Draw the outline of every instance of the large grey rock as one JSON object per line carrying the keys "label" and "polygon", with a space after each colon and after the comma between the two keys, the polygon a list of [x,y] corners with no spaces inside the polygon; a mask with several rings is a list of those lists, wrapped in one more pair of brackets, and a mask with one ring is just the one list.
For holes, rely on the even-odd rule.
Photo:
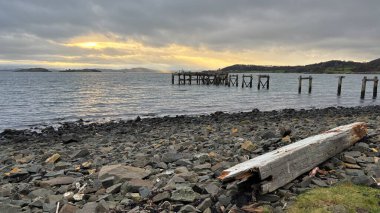
{"label": "large grey rock", "polygon": [[42,188],[29,192],[28,197],[34,199],[32,198],[41,197],[48,197],[49,195],[53,195],[54,193],[53,191],[48,189]]}
{"label": "large grey rock", "polygon": [[78,151],[76,151],[72,156],[71,154],[71,158],[82,158],[88,156],[90,153],[88,149],[82,149]]}
{"label": "large grey rock", "polygon": [[152,198],[152,201],[155,203],[160,202],[164,200],[168,200],[169,199],[171,195],[170,196],[170,192],[166,191],[161,193],[160,193],[156,195]]}
{"label": "large grey rock", "polygon": [[67,185],[72,184],[75,180],[75,178],[67,176],[62,176],[64,177],[58,177],[44,181],[41,181],[40,184],[41,187],[49,187],[54,186]]}
{"label": "large grey rock", "polygon": [[121,181],[121,180],[142,179],[150,175],[151,172],[147,170],[141,168],[129,166],[126,166],[119,164],[115,165],[113,165],[103,166],[100,170],[98,175],[99,179],[104,179],[111,176],[114,176],[116,180]]}
{"label": "large grey rock", "polygon": [[199,194],[195,192],[189,187],[185,187],[178,189],[172,192],[171,200],[175,201],[188,202],[194,202],[195,200],[199,198]]}
{"label": "large grey rock", "polygon": [[207,198],[201,202],[197,207],[196,209],[202,211],[202,212],[206,209],[212,206],[213,203],[211,199],[209,198]]}

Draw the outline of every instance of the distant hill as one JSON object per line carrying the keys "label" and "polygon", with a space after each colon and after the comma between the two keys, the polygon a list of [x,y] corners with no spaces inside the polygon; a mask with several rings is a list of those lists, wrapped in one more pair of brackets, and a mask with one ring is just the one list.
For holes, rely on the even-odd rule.
{"label": "distant hill", "polygon": [[58,72],[102,72],[102,71],[95,69],[67,69],[69,70],[64,70]]}
{"label": "distant hill", "polygon": [[43,68],[29,68],[27,69],[22,69],[16,70],[13,72],[51,72],[50,70]]}
{"label": "distant hill", "polygon": [[232,73],[243,72],[267,72],[290,73],[350,73],[380,73],[380,58],[372,61],[363,63],[350,61],[346,61],[334,60],[313,64],[301,66],[268,66],[252,65],[248,65],[238,64],[226,67],[220,70],[223,71]]}

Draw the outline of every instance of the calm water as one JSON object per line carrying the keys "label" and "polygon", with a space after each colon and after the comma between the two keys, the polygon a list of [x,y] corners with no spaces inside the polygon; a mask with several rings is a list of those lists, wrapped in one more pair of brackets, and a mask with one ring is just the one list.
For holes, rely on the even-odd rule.
{"label": "calm water", "polygon": [[107,73],[24,73],[0,72],[0,131],[5,128],[23,128],[36,125],[58,124],[59,122],[76,120],[81,118],[85,120],[96,121],[103,121],[132,118],[138,116],[157,116],[187,114],[203,114],[218,111],[236,112],[241,111],[247,111],[257,108],[261,110],[270,110],[288,108],[309,108],[314,107],[318,108],[330,106],[352,106],[380,104],[379,100],[372,100],[372,83],[367,84],[367,92],[365,101],[359,100],[362,75],[347,75],[343,82],[342,95],[339,99],[336,95],[337,79],[334,75],[327,75],[323,74],[313,75],[313,90],[311,95],[307,95],[307,81],[303,86],[303,94],[299,95],[297,91],[299,74],[271,74],[271,87],[269,91],[263,90],[257,92],[256,85],[257,78],[254,79],[254,88],[250,88],[194,85],[190,86],[171,85],[171,78],[170,74],[146,73],[119,73],[115,72]]}

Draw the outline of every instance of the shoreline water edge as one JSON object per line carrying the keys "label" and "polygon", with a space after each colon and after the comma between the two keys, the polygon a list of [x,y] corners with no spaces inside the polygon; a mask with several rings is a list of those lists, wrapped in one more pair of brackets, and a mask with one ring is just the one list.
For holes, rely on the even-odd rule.
{"label": "shoreline water edge", "polygon": [[[272,211],[283,212],[296,200],[296,196],[312,188],[329,186],[348,181],[358,184],[375,187],[380,179],[380,106],[346,107],[331,107],[320,109],[286,109],[275,111],[265,111],[253,110],[249,112],[231,113],[217,112],[207,115],[182,115],[174,117],[159,117],[86,124],[83,120],[63,123],[59,128],[47,127],[38,132],[31,129],[17,130],[7,129],[0,133],[0,208],[15,212],[55,211],[58,205],[61,212],[157,212],[164,211],[187,212],[227,212],[234,209],[239,210],[252,206],[257,207],[264,206]],[[249,187],[243,187],[237,183],[222,183],[217,178],[224,169],[289,144],[339,126],[359,121],[367,123],[369,134],[374,137],[368,137],[341,153],[318,166],[323,172],[311,177],[307,174],[302,175],[293,181],[271,193],[262,196]]]}

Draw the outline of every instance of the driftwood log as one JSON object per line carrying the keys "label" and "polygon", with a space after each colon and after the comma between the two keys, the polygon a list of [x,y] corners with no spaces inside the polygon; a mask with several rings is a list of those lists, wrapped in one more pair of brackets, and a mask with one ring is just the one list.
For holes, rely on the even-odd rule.
{"label": "driftwood log", "polygon": [[301,175],[309,171],[323,162],[341,152],[367,135],[367,127],[365,123],[361,122],[357,122],[347,125],[338,127],[325,132],[288,145],[236,165],[222,172],[218,178],[223,181],[238,180],[244,181],[249,179],[254,180],[258,185],[262,194],[274,191],[278,188],[285,185]]}

